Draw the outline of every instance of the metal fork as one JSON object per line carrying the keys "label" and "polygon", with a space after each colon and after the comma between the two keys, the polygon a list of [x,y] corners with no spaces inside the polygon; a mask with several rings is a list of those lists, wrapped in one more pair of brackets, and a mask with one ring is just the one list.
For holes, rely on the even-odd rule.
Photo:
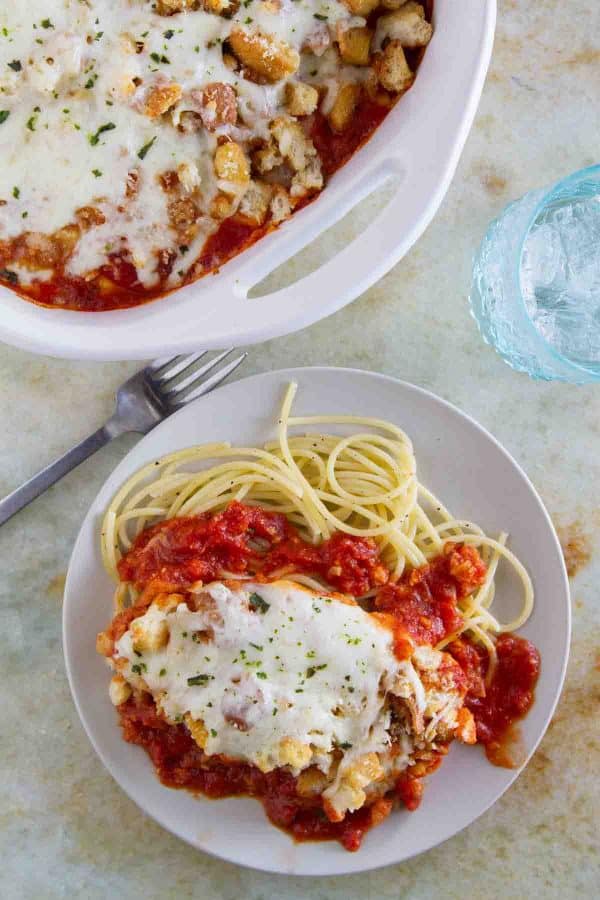
{"label": "metal fork", "polygon": [[131,377],[117,390],[115,412],[102,427],[0,501],[0,526],[95,452],[118,436],[131,432],[145,434],[178,409],[217,387],[242,364],[248,353],[243,353],[234,359],[226,361],[234,351],[228,348],[199,367],[199,362],[207,355],[206,351],[185,356],[157,360]]}

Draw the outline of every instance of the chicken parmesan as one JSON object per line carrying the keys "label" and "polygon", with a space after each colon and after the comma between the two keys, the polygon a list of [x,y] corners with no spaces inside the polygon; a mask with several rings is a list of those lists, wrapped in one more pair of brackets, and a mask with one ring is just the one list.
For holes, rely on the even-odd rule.
{"label": "chicken parmesan", "polygon": [[[282,405],[277,442],[262,449],[215,444],[191,448],[151,462],[124,485],[107,511],[101,532],[105,567],[117,578],[115,617],[96,642],[113,671],[109,694],[118,711],[125,739],[146,749],[163,783],[216,798],[244,794],[260,799],[270,820],[299,840],[337,840],[348,850],[357,850],[365,833],[386,818],[396,805],[416,810],[423,794],[423,778],[438,767],[454,740],[482,745],[491,763],[510,766],[519,763],[511,754],[515,725],[531,708],[541,660],[533,644],[513,633],[529,616],[533,601],[532,584],[524,567],[506,546],[506,534],[491,538],[475,525],[455,519],[416,479],[416,464],[409,438],[391,422],[347,417],[291,419],[292,384]],[[522,582],[525,602],[517,619],[502,625],[491,610],[495,573],[501,560],[511,565]],[[345,436],[314,432],[291,436],[289,426],[318,426],[328,420],[353,430]]]}
{"label": "chicken parmesan", "polygon": [[8,0],[0,12],[0,282],[41,305],[91,311],[130,307],[162,295],[213,271],[321,192],[328,178],[370,136],[399,96],[412,85],[421,55],[432,37],[430,4],[404,0],[82,0]]}

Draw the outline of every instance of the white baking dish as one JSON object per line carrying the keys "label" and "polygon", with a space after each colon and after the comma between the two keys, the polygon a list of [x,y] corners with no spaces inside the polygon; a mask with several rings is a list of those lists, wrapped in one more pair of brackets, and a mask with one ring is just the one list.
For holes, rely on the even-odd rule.
{"label": "white baking dish", "polygon": [[[103,360],[143,359],[189,351],[255,343],[303,328],[341,308],[366,290],[400,260],[429,224],[448,188],[474,117],[491,55],[497,0],[434,0],[434,36],[420,68],[414,87],[401,99],[366,146],[336,174],[319,198],[278,229],[220,270],[170,296],[134,309],[100,313],[86,313],[37,307],[0,287],[0,339],[25,349],[58,357]],[[391,195],[386,207],[362,234],[316,271],[287,287],[257,299],[248,299],[248,292],[268,274],[346,214],[358,202],[388,181]]]}

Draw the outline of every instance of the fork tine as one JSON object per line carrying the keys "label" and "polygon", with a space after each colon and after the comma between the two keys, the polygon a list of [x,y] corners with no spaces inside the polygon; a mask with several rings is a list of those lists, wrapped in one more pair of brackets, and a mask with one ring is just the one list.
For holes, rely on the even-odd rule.
{"label": "fork tine", "polygon": [[205,350],[182,357],[175,357],[173,361],[175,364],[169,367],[159,375],[157,379],[161,386],[164,386],[185,371],[192,365],[198,361],[206,355],[207,351]]}
{"label": "fork tine", "polygon": [[191,373],[165,392],[167,397],[171,397],[176,394],[180,394],[197,381],[197,379],[209,373],[212,369],[217,367],[229,355],[233,352],[233,347],[223,351],[203,365],[194,369]]}
{"label": "fork tine", "polygon": [[171,405],[175,408],[181,407],[193,400],[209,392],[220,384],[240,366],[249,354],[244,353],[229,363],[223,368],[218,370],[212,375],[201,383],[196,389],[188,393],[181,399],[177,400],[176,395],[170,398]]}
{"label": "fork tine", "polygon": [[164,357],[153,361],[149,363],[147,367],[151,372],[156,373],[177,360],[178,356],[173,356],[171,357]]}

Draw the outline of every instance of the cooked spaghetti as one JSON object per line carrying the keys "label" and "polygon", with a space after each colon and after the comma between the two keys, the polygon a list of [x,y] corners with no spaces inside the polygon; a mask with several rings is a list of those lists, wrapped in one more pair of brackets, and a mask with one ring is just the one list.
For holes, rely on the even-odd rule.
{"label": "cooked spaghetti", "polygon": [[[293,383],[287,389],[277,426],[277,439],[262,448],[233,448],[227,443],[207,444],[171,453],[145,466],[124,484],[107,509],[102,528],[102,553],[106,569],[118,580],[118,560],[129,551],[136,536],[149,526],[173,518],[220,512],[234,501],[283,514],[309,544],[319,545],[338,533],[373,539],[393,585],[406,571],[420,568],[441,555],[447,545],[466,545],[479,549],[486,568],[485,580],[476,590],[458,601],[459,625],[435,644],[441,650],[465,633],[489,654],[487,681],[492,679],[497,660],[495,636],[521,628],[533,609],[533,584],[524,566],[508,548],[506,532],[490,538],[477,524],[455,518],[418,479],[415,455],[409,437],[393,423],[373,418],[337,415],[293,417],[291,412],[297,386]],[[511,565],[522,585],[522,610],[510,622],[501,623],[492,611],[495,589],[494,580],[501,559]],[[116,593],[116,604],[119,609],[136,598],[135,585],[121,581]],[[300,573],[295,579],[315,589],[328,588],[320,579]],[[328,434],[317,429],[335,425],[346,434]],[[295,577],[289,567],[270,576]],[[369,601],[377,591],[372,589],[359,599]],[[303,429],[304,434],[291,434],[291,430]]]}

